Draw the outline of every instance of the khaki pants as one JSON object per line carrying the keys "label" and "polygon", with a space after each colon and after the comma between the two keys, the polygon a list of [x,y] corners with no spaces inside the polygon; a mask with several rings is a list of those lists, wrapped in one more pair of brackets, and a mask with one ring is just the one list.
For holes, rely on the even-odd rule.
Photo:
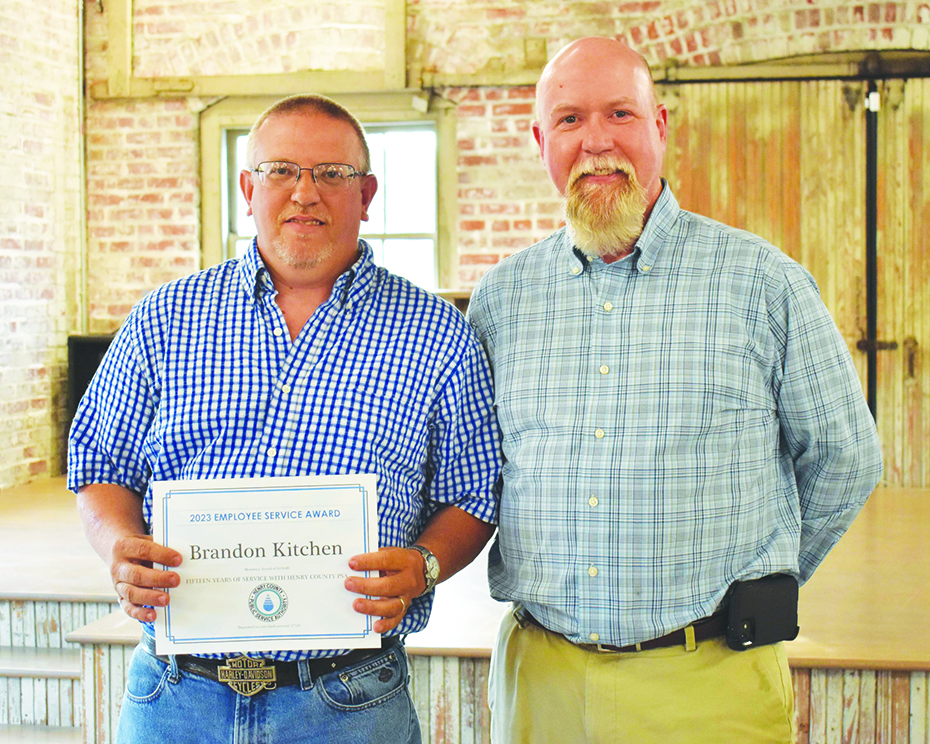
{"label": "khaki pants", "polygon": [[682,646],[630,653],[602,653],[571,644],[561,636],[530,625],[522,629],[508,612],[501,623],[491,663],[489,686],[492,744],[598,743],[661,744],[755,744],[765,742],[784,744],[795,741],[794,694],[783,643],[738,652],[730,650],[722,637],[699,642],[696,650],[689,652]]}

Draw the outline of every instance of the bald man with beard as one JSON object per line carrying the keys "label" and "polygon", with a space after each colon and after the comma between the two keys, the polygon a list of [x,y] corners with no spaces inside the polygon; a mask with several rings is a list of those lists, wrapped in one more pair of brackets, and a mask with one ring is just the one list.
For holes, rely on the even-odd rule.
{"label": "bald man with beard", "polygon": [[489,695],[493,742],[786,742],[794,740],[794,702],[784,643],[798,631],[792,622],[744,645],[728,643],[728,610],[742,591],[763,591],[765,618],[796,612],[796,593],[848,527],[879,480],[883,463],[876,432],[848,351],[808,272],[763,239],[682,210],[661,175],[669,124],[643,57],[614,39],[588,38],[570,43],[548,63],[537,86],[537,120],[532,127],[545,168],[564,200],[566,227],[490,269],[473,292],[468,316],[491,360],[504,456],[499,531],[490,553],[489,578],[493,597],[514,604],[502,621],[492,659]]}

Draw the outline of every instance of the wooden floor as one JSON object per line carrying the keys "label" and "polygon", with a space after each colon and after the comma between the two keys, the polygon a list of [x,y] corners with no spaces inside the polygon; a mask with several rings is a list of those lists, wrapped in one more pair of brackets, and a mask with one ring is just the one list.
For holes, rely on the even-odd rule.
{"label": "wooden floor", "polygon": [[[848,533],[801,592],[799,638],[788,645],[789,660],[795,667],[895,670],[930,670],[930,525],[930,489],[878,489]],[[0,597],[86,597],[101,601],[113,596],[106,567],[84,541],[71,494],[66,491],[62,477],[0,491]],[[489,656],[499,618],[507,607],[489,599],[485,575],[486,559],[484,555],[459,575],[439,587],[430,627],[407,640],[413,654]]]}

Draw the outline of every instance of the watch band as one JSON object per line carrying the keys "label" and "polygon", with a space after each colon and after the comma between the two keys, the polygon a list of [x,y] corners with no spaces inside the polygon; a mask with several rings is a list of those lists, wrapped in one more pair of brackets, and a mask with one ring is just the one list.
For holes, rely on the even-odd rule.
{"label": "watch band", "polygon": [[440,568],[438,558],[429,550],[423,546],[414,544],[409,547],[423,555],[424,563],[423,573],[425,582],[425,589],[419,596],[426,594],[433,590],[438,582],[440,572]]}

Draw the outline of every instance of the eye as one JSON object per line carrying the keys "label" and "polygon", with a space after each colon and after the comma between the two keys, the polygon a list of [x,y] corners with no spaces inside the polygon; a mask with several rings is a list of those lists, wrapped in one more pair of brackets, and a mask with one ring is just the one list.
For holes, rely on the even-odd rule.
{"label": "eye", "polygon": [[331,184],[336,184],[342,181],[347,177],[347,173],[345,169],[337,165],[329,165],[321,169],[316,178],[322,181]]}
{"label": "eye", "polygon": [[618,119],[621,119],[626,118],[629,116],[629,112],[620,110],[613,112],[613,116]]}
{"label": "eye", "polygon": [[266,171],[268,175],[275,177],[285,177],[294,175],[296,173],[296,169],[292,164],[285,162],[274,162],[266,165]]}
{"label": "eye", "polygon": [[564,117],[561,121],[566,124],[573,124],[577,122],[577,116],[573,115],[569,115],[565,117]]}

